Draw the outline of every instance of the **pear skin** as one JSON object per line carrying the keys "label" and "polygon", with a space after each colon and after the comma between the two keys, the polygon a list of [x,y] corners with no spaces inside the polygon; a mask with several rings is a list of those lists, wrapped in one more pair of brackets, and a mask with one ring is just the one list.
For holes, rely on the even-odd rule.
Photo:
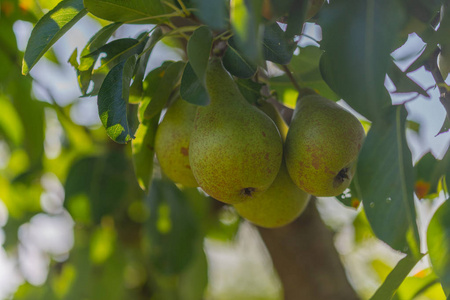
{"label": "pear skin", "polygon": [[210,105],[198,108],[191,137],[189,158],[193,173],[200,187],[211,196],[220,201],[231,204],[241,202],[251,198],[267,190],[274,180],[280,168],[282,157],[282,141],[278,130],[273,122],[269,117],[245,100],[231,76],[224,68],[220,59],[214,59],[208,63],[206,74],[206,86],[210,99]]}
{"label": "pear skin", "polygon": [[[275,180],[266,192],[260,194],[244,202],[233,205],[236,210],[242,217],[255,224],[262,227],[271,228],[281,227],[290,223],[296,219],[305,209],[309,201],[310,195],[297,187],[293,182],[288,173],[284,160],[283,161],[280,170]],[[260,107],[268,116],[272,118],[277,126],[281,134],[284,140],[288,130],[288,127],[274,106],[268,102],[263,102]]]}
{"label": "pear skin", "polygon": [[197,187],[198,185],[192,172],[189,160],[189,146],[191,133],[193,129],[197,106],[189,103],[179,97],[167,110],[163,120],[158,127],[155,138],[155,152],[163,172],[173,181],[187,187]]}
{"label": "pear skin", "polygon": [[284,226],[295,220],[305,209],[309,201],[310,195],[297,187],[292,181],[288,173],[284,160],[275,180],[268,190],[244,202],[235,204],[234,206],[239,215],[251,222],[259,226],[269,228],[274,228]]}
{"label": "pear skin", "polygon": [[339,105],[332,101],[318,95],[309,95],[299,99],[297,103],[285,143],[285,158],[288,171],[294,183],[305,192],[315,196],[336,196],[342,193],[349,185],[356,170],[356,163],[358,155],[365,137],[364,129],[356,117]]}

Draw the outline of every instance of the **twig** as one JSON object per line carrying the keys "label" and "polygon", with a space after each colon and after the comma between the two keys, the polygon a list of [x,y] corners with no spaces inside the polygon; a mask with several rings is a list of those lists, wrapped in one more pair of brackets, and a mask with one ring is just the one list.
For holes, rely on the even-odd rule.
{"label": "twig", "polygon": [[450,122],[450,87],[446,84],[444,79],[439,69],[437,61],[438,61],[438,56],[441,51],[439,47],[436,47],[436,49],[425,64],[426,70],[430,71],[440,91],[440,95],[439,99],[441,103],[444,107],[447,114],[447,118]]}
{"label": "twig", "polygon": [[300,86],[295,78],[287,65],[282,65],[282,67],[288,77],[294,86],[295,88],[299,93],[298,99],[308,95],[312,95],[317,94],[315,91],[309,88],[303,88]]}

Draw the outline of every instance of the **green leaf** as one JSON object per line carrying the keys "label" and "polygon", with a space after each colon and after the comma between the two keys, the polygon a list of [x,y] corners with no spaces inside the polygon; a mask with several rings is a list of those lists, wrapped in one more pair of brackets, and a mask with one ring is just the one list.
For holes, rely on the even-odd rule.
{"label": "green leaf", "polygon": [[166,11],[160,0],[148,0],[144,1],[140,0],[84,0],[84,5],[88,11],[99,18],[115,22],[146,24],[155,24],[159,23],[166,18]]}
{"label": "green leaf", "polygon": [[92,55],[87,55],[97,50],[105,44],[111,36],[122,24],[120,23],[113,23],[102,28],[93,36],[91,38],[84,48],[80,54],[81,57],[79,66],[75,68],[77,68],[79,86],[81,91],[83,95],[86,95],[89,84],[91,80],[94,67],[95,63],[99,57],[100,53]]}
{"label": "green leaf", "polygon": [[438,135],[442,133],[444,133],[450,130],[450,117],[446,117],[440,130],[438,134]]}
{"label": "green leaf", "polygon": [[376,236],[394,249],[404,252],[419,253],[419,240],[413,194],[414,186],[412,159],[405,136],[406,109],[401,105],[390,109],[384,118],[373,123],[364,143],[359,157],[357,170],[359,190],[362,196],[367,217]]}
{"label": "green leaf", "polygon": [[147,202],[150,210],[150,217],[147,225],[150,249],[150,260],[153,266],[161,273],[165,275],[169,275],[176,274],[184,270],[191,261],[193,257],[198,229],[196,225],[192,210],[189,205],[185,195],[178,189],[174,183],[166,179],[154,179],[150,191]]}
{"label": "green leaf", "polygon": [[303,25],[306,19],[308,10],[312,1],[308,0],[293,1],[289,9],[287,19],[287,24],[286,31],[284,35],[285,37],[290,43],[294,43],[293,39],[296,35],[300,35],[302,33]]}
{"label": "green leaf", "polygon": [[135,138],[132,142],[132,153],[134,169],[139,185],[144,191],[148,191],[151,182],[153,171],[154,147],[155,137],[159,119],[161,114],[157,114],[150,119],[143,119],[139,125],[135,135]]}
{"label": "green leaf", "polygon": [[202,22],[202,23],[206,24],[214,30],[222,30],[226,28],[227,24],[227,19],[228,15],[227,8],[227,0],[191,0],[191,3],[198,9],[194,13]]}
{"label": "green leaf", "polygon": [[23,141],[25,135],[24,128],[22,124],[21,120],[16,110],[10,100],[4,95],[0,94],[0,131],[4,136],[8,142],[15,146],[20,146]]}
{"label": "green leaf", "polygon": [[326,52],[321,56],[320,67],[323,78],[333,90],[358,112],[372,121],[383,115],[382,108],[389,107],[391,103],[389,96],[384,86],[385,76],[391,59],[390,55],[398,33],[405,19],[404,5],[397,0],[362,1],[355,0],[335,0],[323,6],[319,17],[319,23],[322,27],[323,37],[320,47]]}
{"label": "green leaf", "polygon": [[28,41],[27,47],[25,51],[22,68],[22,72],[25,76],[37,62],[58,39],[62,36],[77,22],[88,12],[84,8],[82,0],[62,0],[57,6],[42,17],[35,26]]}
{"label": "green leaf", "polygon": [[401,284],[405,279],[409,273],[412,269],[424,255],[421,255],[418,257],[412,255],[408,255],[398,262],[398,263],[395,267],[389,274],[383,283],[378,289],[375,293],[369,300],[388,300],[392,298]]}
{"label": "green leaf", "polygon": [[147,119],[151,118],[157,114],[160,113],[169,99],[176,85],[180,79],[183,67],[184,67],[184,62],[179,61],[173,63],[169,65],[165,71],[163,76],[156,90],[153,94],[152,99],[145,111],[144,117]]}
{"label": "green leaf", "polygon": [[262,6],[262,1],[254,0],[244,1],[246,0],[236,0],[231,2],[230,13],[230,20],[235,36],[236,45],[243,57],[253,65],[258,65],[262,60],[262,50],[261,46],[262,36],[262,25],[260,27]]}
{"label": "green leaf", "polygon": [[236,47],[233,37],[228,40],[228,46],[224,54],[223,59],[223,64],[226,69],[233,75],[242,78],[250,78],[255,74],[257,70],[257,66],[250,61],[246,60],[243,55]]}
{"label": "green leaf", "polygon": [[285,38],[285,33],[276,22],[265,26],[264,32],[263,45],[263,55],[265,59],[276,63],[285,65],[290,62],[297,45],[293,40],[289,40]]}
{"label": "green leaf", "polygon": [[140,57],[137,63],[137,67],[135,72],[136,74],[133,83],[130,88],[130,103],[138,103],[143,96],[143,81],[148,61],[154,47],[158,41],[162,38],[163,34],[161,28],[157,27],[153,32],[150,38],[148,39],[143,51],[146,51],[145,54]]}
{"label": "green leaf", "polygon": [[427,239],[428,251],[433,269],[440,279],[443,288],[447,297],[450,297],[450,217],[449,219],[450,212],[450,201],[447,199],[437,210],[430,222],[427,233]]}
{"label": "green leaf", "polygon": [[197,77],[204,85],[205,83],[205,74],[208,62],[213,40],[212,33],[210,29],[206,26],[202,26],[195,30],[189,40],[187,46],[187,53],[189,62]]}
{"label": "green leaf", "polygon": [[438,278],[434,272],[429,268],[420,271],[412,276],[407,277],[403,282],[399,288],[397,294],[399,299],[419,299],[418,296],[422,295],[431,299],[440,299],[444,300],[446,298],[443,292]]}
{"label": "green leaf", "polygon": [[246,99],[249,103],[254,104],[260,99],[261,99],[261,90],[263,86],[263,84],[252,81],[254,80],[248,79],[238,79],[237,78],[236,83],[241,93]]}
{"label": "green leaf", "polygon": [[181,81],[180,90],[180,94],[181,98],[193,104],[205,106],[205,105],[209,104],[209,96],[204,86],[198,78],[195,73],[189,62],[185,66],[183,73]]}
{"label": "green leaf", "polygon": [[94,72],[106,72],[111,69],[116,65],[121,62],[136,54],[139,54],[143,51],[147,38],[140,40],[129,38],[124,38],[122,39],[115,40],[86,55],[86,57],[91,57],[95,56],[98,57],[101,53],[105,53],[107,56],[101,59],[101,66]]}
{"label": "green leaf", "polygon": [[115,66],[107,75],[100,89],[98,97],[98,106],[100,119],[109,137],[117,143],[127,143],[132,137],[127,118],[127,111],[129,88],[135,65],[137,56],[131,56],[131,57]]}
{"label": "green leaf", "polygon": [[448,152],[442,160],[437,160],[430,151],[423,156],[419,160],[414,167],[415,175],[415,193],[419,199],[426,198],[430,195],[437,194],[439,181],[445,173],[450,165],[450,155]]}
{"label": "green leaf", "polygon": [[144,81],[144,85],[143,98],[140,104],[139,111],[139,120],[144,120],[145,118],[144,114],[147,107],[158,88],[159,87],[166,70],[173,62],[171,61],[165,61],[161,66],[154,69],[148,73]]}

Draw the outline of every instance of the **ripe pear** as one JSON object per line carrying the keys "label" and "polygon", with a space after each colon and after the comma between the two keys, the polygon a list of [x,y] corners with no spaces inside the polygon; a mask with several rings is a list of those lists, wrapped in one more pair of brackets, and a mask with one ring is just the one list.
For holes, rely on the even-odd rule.
{"label": "ripe pear", "polygon": [[[283,161],[280,170],[275,180],[266,192],[260,194],[244,202],[233,205],[237,212],[243,217],[249,221],[259,226],[269,228],[281,227],[290,223],[298,217],[305,209],[309,201],[310,195],[297,187],[293,182],[288,173],[284,159]],[[286,136],[288,127],[274,106],[268,102],[263,102],[259,108],[267,113],[274,121],[278,128],[284,140]]]}
{"label": "ripe pear", "polygon": [[223,202],[231,204],[247,200],[268,189],[276,177],[280,167],[282,158],[282,142],[279,132],[272,120],[266,115],[255,107],[249,104],[242,95],[230,74],[224,68],[220,59],[213,59],[208,64],[206,72],[206,86],[210,99],[210,104],[198,109],[191,138],[189,158],[193,173],[200,187],[211,196]]}
{"label": "ripe pear", "polygon": [[193,175],[189,161],[189,150],[190,138],[194,125],[194,121],[197,109],[197,106],[189,103],[179,97],[167,110],[163,120],[158,127],[155,138],[155,152],[163,172],[173,181],[187,187],[197,187],[198,185]]}
{"label": "ripe pear", "polygon": [[365,135],[362,125],[356,117],[339,105],[332,101],[318,95],[308,95],[298,100],[285,143],[285,158],[289,174],[296,185],[308,193],[317,196],[336,196],[342,193],[350,184],[356,170],[356,163]]}

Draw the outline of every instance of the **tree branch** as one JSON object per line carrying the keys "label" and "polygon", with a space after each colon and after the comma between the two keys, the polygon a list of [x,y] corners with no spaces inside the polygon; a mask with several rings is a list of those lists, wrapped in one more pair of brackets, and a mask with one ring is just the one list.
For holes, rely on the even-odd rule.
{"label": "tree branch", "polygon": [[261,236],[266,245],[284,288],[284,300],[293,300],[330,299],[337,300],[355,300],[359,298],[349,282],[339,256],[334,246],[333,239],[333,234],[322,221],[315,204],[315,198],[312,198],[307,208],[297,220],[290,224],[281,228],[273,229],[258,228]]}

